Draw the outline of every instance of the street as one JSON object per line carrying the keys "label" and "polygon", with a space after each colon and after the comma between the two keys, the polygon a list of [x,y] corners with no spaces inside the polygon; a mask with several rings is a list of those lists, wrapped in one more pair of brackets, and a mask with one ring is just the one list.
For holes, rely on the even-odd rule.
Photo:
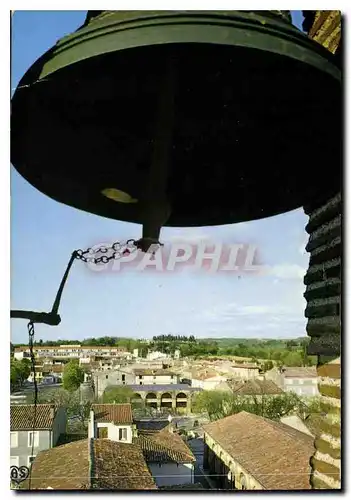
{"label": "street", "polygon": [[194,482],[202,485],[204,489],[208,490],[212,490],[211,486],[203,472],[203,455],[204,445],[203,438],[196,438],[187,441],[187,444],[192,451],[196,459],[196,462],[194,472]]}

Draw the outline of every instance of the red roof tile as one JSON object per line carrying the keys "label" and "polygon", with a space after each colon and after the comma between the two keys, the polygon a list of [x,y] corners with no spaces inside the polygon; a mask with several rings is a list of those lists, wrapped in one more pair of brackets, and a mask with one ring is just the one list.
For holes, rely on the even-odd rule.
{"label": "red roof tile", "polygon": [[[53,423],[57,409],[54,404],[37,404],[36,411],[34,414],[34,405],[11,405],[10,412],[10,423],[11,431],[29,430],[33,428],[33,424],[35,423],[35,429],[38,430],[44,430],[52,428]],[[34,415],[35,417],[35,422],[34,421]]]}
{"label": "red roof tile", "polygon": [[191,450],[179,435],[172,433],[165,429],[159,432],[146,432],[144,433],[140,432],[138,437],[132,441],[140,446],[143,451],[146,460],[149,462],[165,463],[165,462],[188,463],[195,462],[195,458]]}
{"label": "red roof tile", "polygon": [[93,475],[95,484],[98,489],[103,489],[112,490],[116,489],[123,490],[152,490],[157,489],[153,478],[148,468],[140,447],[134,444],[116,442],[106,439],[97,439],[93,441],[94,447]]}
{"label": "red roof tile", "polygon": [[[89,490],[93,489],[106,490],[153,490],[157,488],[144,459],[141,449],[137,445],[117,442],[106,439],[98,439],[90,440],[84,439],[39,452],[33,463],[31,479],[31,489],[43,490],[49,488],[56,490]],[[22,485],[21,489],[29,490],[29,480],[27,479]]]}
{"label": "red roof tile", "polygon": [[131,405],[128,403],[124,404],[92,404],[92,410],[94,411],[95,417],[96,422],[102,423],[104,422],[109,423],[113,422],[117,424],[119,423],[124,424],[133,424],[133,417]]}
{"label": "red roof tile", "polygon": [[221,447],[225,451],[262,485],[265,490],[289,490],[310,489],[310,459],[314,453],[314,438],[282,423],[273,421],[244,411],[211,423],[204,426],[204,431],[216,441]]}

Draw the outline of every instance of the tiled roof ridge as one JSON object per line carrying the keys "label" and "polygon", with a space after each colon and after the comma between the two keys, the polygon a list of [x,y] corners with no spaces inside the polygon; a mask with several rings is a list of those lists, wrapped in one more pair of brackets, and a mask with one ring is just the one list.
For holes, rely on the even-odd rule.
{"label": "tiled roof ridge", "polygon": [[93,403],[92,406],[121,406],[128,405],[129,407],[130,403]]}
{"label": "tiled roof ridge", "polygon": [[[254,414],[244,410],[240,412],[220,419],[222,422],[233,418],[239,415],[246,415],[246,418],[253,420],[260,420],[265,422],[275,429],[284,432],[284,434],[290,438],[294,439],[296,436],[296,434],[301,436],[302,440],[306,441],[306,437],[309,438],[309,436],[302,432],[297,429],[293,429],[293,428],[281,422],[277,422],[271,419],[255,414]],[[219,421],[216,421],[211,423],[204,426],[205,433],[207,432],[206,428]]]}
{"label": "tiled roof ridge", "polygon": [[[24,404],[20,406],[23,407],[32,407],[36,406],[38,409],[38,407],[42,407],[47,406],[54,407],[59,406],[55,403],[39,403],[35,405],[30,403],[28,404]],[[11,404],[12,407],[17,407],[18,405]]]}
{"label": "tiled roof ridge", "polygon": [[[246,388],[249,392],[246,395],[266,395],[281,394],[283,391],[277,385],[274,381],[267,379],[260,380],[260,379],[245,380],[243,381],[232,378],[228,380],[229,386],[234,394],[239,393],[244,389],[244,393]],[[249,390],[260,390],[257,393],[253,393]],[[271,392],[274,390],[276,392]]]}
{"label": "tiled roof ridge", "polygon": [[296,437],[296,434],[300,435],[301,439],[306,441],[306,445],[307,444],[306,435],[308,439],[310,436],[313,442],[313,437],[308,435],[302,431],[298,429],[292,427],[282,422],[269,419],[265,417],[260,417],[263,419],[273,427],[279,430],[280,430],[284,431],[286,435],[288,435],[293,438]]}

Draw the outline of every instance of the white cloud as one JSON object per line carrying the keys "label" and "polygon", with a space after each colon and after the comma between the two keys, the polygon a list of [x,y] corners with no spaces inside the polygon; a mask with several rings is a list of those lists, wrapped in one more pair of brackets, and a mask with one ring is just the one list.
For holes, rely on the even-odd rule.
{"label": "white cloud", "polygon": [[245,317],[260,316],[260,322],[263,316],[269,316],[270,320],[274,321],[282,316],[286,317],[295,313],[293,307],[272,305],[248,305],[244,306],[236,303],[228,303],[222,305],[216,306],[209,310],[202,312],[200,316],[203,319],[211,321],[212,320],[222,322],[228,321],[238,317]]}
{"label": "white cloud", "polygon": [[170,241],[177,241],[193,243],[197,243],[202,241],[206,241],[210,239],[210,235],[204,230],[200,228],[196,228],[192,229],[177,229],[169,230],[172,234],[168,235],[164,229],[164,236],[165,240]]}
{"label": "white cloud", "polygon": [[272,308],[274,310],[276,309],[269,306],[243,306],[239,312],[239,314],[249,315],[262,314],[266,314],[272,312]]}
{"label": "white cloud", "polygon": [[215,306],[192,319],[200,320],[200,324],[206,324],[205,328],[211,330],[215,328],[223,333],[227,332],[233,334],[245,336],[245,332],[260,332],[266,334],[265,332],[274,331],[274,334],[290,331],[290,335],[294,336],[295,331],[297,336],[304,334],[306,320],[303,314],[304,307],[299,303],[292,302],[285,305],[242,305],[235,303],[231,303]]}
{"label": "white cloud", "polygon": [[264,272],[266,275],[270,275],[280,279],[297,279],[301,280],[305,276],[306,272],[305,268],[297,264],[280,264],[282,265],[270,266],[265,266]]}

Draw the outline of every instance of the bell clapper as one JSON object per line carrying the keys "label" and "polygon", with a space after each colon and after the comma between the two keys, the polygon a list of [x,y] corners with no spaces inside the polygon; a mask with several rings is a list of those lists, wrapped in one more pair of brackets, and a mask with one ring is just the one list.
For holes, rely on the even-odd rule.
{"label": "bell clapper", "polygon": [[171,167],[171,157],[174,122],[175,95],[176,75],[176,62],[175,58],[171,57],[166,61],[166,69],[161,79],[159,97],[157,105],[153,152],[145,194],[141,203],[145,211],[142,237],[138,242],[138,246],[142,251],[147,252],[151,245],[159,245],[159,239],[161,228],[166,223],[170,216],[171,212],[171,204],[167,192],[169,174]]}

